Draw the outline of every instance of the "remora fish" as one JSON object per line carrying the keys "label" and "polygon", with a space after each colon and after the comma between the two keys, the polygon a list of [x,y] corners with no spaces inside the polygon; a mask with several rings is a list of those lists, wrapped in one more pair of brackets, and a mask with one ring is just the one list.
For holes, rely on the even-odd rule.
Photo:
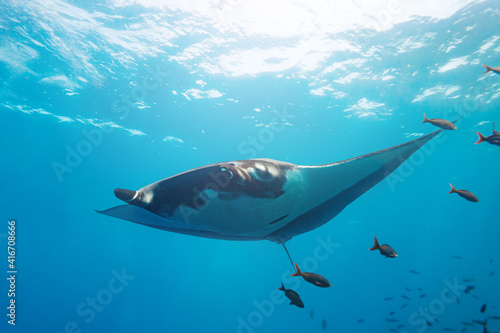
{"label": "remora fish", "polygon": [[[126,220],[162,230],[202,237],[231,240],[269,240],[283,244],[295,236],[314,230],[332,219],[348,205],[393,172],[400,165],[426,143],[443,130],[439,130],[403,144],[372,153],[331,164],[312,166],[304,166],[268,159],[257,159],[218,163],[196,168],[145,186],[137,191],[122,189],[114,189],[115,196],[126,204],[98,212],[109,216]],[[134,177],[139,172],[134,170]]]}

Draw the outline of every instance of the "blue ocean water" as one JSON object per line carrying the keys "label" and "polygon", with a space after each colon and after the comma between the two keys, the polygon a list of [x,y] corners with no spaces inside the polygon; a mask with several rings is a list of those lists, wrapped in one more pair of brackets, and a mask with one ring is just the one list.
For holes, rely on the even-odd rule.
{"label": "blue ocean water", "polygon": [[[482,64],[500,67],[500,12],[497,1],[386,1],[319,2],[201,1],[103,1],[90,4],[83,1],[7,1],[0,1],[0,116],[2,147],[0,210],[1,332],[389,332],[483,332],[484,321],[488,332],[499,331],[500,228],[498,219],[499,147],[485,143],[475,145],[477,131],[490,136],[494,121],[499,123],[500,75],[485,73]],[[162,231],[95,213],[120,204],[112,192],[116,188],[138,189],[153,182],[205,164],[260,157],[304,165],[332,163],[401,144],[436,130],[431,124],[422,124],[424,111],[429,118],[459,119],[456,130],[443,132],[387,178],[368,191],[327,224],[286,242],[291,255],[303,270],[325,275],[333,286],[323,289],[289,276],[293,270],[282,246],[269,241],[241,242],[200,238]],[[374,235],[397,250],[399,257],[391,260],[369,250]],[[278,291],[281,281],[300,295],[306,308],[291,307]],[[449,184],[472,191],[480,200],[475,204],[448,192]],[[15,219],[15,256],[8,262],[8,222]],[[8,308],[15,299],[14,318]]]}

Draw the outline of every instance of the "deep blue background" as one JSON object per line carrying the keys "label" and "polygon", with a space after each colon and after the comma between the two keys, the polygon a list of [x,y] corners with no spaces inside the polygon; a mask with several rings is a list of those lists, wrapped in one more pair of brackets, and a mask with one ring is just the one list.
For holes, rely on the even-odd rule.
{"label": "deep blue background", "polygon": [[[1,134],[0,261],[5,277],[7,269],[6,237],[8,219],[17,219],[16,328],[6,324],[7,280],[0,282],[2,332],[64,332],[67,323],[74,322],[82,332],[280,332],[321,331],[324,318],[329,332],[385,332],[391,329],[401,332],[439,332],[445,327],[463,330],[463,322],[499,315],[499,223],[498,217],[500,148],[486,143],[475,145],[477,131],[490,135],[493,121],[499,123],[500,75],[483,75],[481,64],[500,65],[499,14],[495,0],[468,7],[443,20],[417,18],[382,32],[351,31],[339,37],[358,43],[361,52],[332,53],[322,67],[306,74],[298,69],[241,76],[207,73],[195,68],[196,58],[190,63],[179,63],[168,58],[201,38],[189,35],[175,40],[177,47],[164,47],[148,56],[132,53],[129,65],[117,61],[113,52],[125,52],[122,47],[111,48],[91,34],[81,39],[96,46],[85,51],[100,75],[83,70],[83,59],[62,54],[54,34],[70,45],[74,35],[43,29],[52,17],[19,2],[1,2],[2,20],[0,115]],[[274,133],[257,156],[306,165],[330,163],[393,146],[435,129],[429,124],[422,124],[423,115],[453,120],[462,115],[456,131],[443,133],[431,152],[395,171],[404,180],[392,186],[384,180],[344,210],[334,221],[286,243],[294,260],[331,280],[332,288],[318,289],[300,279],[288,277],[292,270],[282,247],[270,242],[233,242],[205,239],[164,232],[97,214],[93,209],[105,209],[119,204],[112,191],[116,187],[136,189],[168,176],[206,164],[254,157],[238,148],[251,136],[258,137],[276,121],[277,112],[286,112],[288,118],[275,124],[284,130]],[[134,277],[92,320],[76,311],[80,304],[96,296],[106,297],[115,270]],[[103,26],[118,29],[155,12],[137,5],[115,9],[97,5],[70,3],[88,13],[118,11],[121,19],[103,21]],[[103,134],[81,161],[58,179],[53,163],[65,164],[69,149],[77,150],[87,139],[84,131]],[[307,308],[302,309],[283,303],[261,311],[256,304],[269,305],[270,295],[282,281],[300,294]],[[141,97],[141,103],[128,106],[118,99],[136,94],[157,68],[164,73],[161,83]],[[459,294],[460,304],[440,302],[447,281],[477,287],[470,294]],[[373,243],[373,234],[399,252],[398,259],[388,259],[367,250]],[[448,192],[450,183],[475,193],[481,201],[474,204]],[[314,255],[318,245],[329,239],[339,246],[321,262]],[[198,99],[181,95],[191,88],[218,91],[223,96]],[[332,63],[360,58],[364,64],[346,64],[344,69],[322,73]],[[445,72],[438,71],[452,59],[467,56],[467,64]],[[362,99],[384,106],[348,111]],[[23,62],[23,44],[37,51],[37,56]],[[48,84],[43,78],[65,75],[71,82]],[[424,325],[422,309],[428,308],[437,321]],[[415,47],[398,53],[398,45],[408,37]],[[415,102],[425,90],[441,86],[441,91]],[[336,81],[356,71],[362,76],[344,84]],[[329,84],[334,90],[319,96],[310,91]],[[445,53],[443,45],[462,37],[456,48]],[[500,323],[490,318],[489,331],[500,330]],[[186,13],[172,12],[167,16],[178,22]],[[76,11],[74,17],[60,15],[61,22],[79,20]],[[129,109],[126,117],[115,112],[117,106]],[[390,68],[392,79],[382,80],[382,73]],[[489,305],[485,314],[478,312],[483,303]],[[493,45],[483,52],[477,52],[490,41]],[[132,135],[127,129],[139,130],[144,135]],[[455,85],[459,89],[446,95],[445,91]],[[476,324],[470,331],[480,332],[483,328]],[[374,115],[360,116],[364,111],[374,111]],[[109,121],[119,127],[110,132]],[[239,327],[242,320],[249,324],[246,329]]]}

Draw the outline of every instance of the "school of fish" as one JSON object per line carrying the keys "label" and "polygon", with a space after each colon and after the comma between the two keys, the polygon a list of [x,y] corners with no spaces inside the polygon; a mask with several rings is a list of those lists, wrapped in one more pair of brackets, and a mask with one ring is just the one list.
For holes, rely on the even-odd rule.
{"label": "school of fish", "polygon": [[[291,275],[301,277],[306,281],[316,286],[325,288],[331,286],[330,282],[324,277],[318,274],[308,272],[304,273],[300,270],[299,266],[295,262],[296,273]],[[437,118],[429,118],[424,114],[424,119],[423,123],[429,123],[445,130],[456,130],[457,126],[455,124],[461,117],[454,121]],[[483,329],[483,333],[488,333],[487,324],[487,320],[500,320],[500,316],[495,315],[491,315],[483,318],[482,320],[472,319],[468,322],[462,321],[463,328],[461,332],[466,332],[468,328],[479,324]],[[397,253],[390,245],[386,244],[380,245],[376,237],[374,237],[374,246],[368,249],[371,251],[378,250],[380,254],[388,258],[394,258],[399,257]],[[493,123],[492,135],[486,137],[477,131],[479,139],[475,144],[486,142],[493,145],[500,146],[500,132],[495,131],[495,124]],[[282,282],[282,287],[279,289],[284,291],[286,296],[291,300],[290,305],[295,305],[303,309],[304,304],[297,292],[290,289],[285,289]],[[466,200],[477,203],[480,200],[472,192],[462,189],[456,189],[450,182],[451,190],[447,193],[455,193]],[[401,324],[398,319],[391,317],[397,312],[391,311],[385,320],[390,323],[397,323],[397,326],[390,328],[390,332],[398,332],[407,325]],[[483,75],[492,72],[500,75],[500,67],[492,67],[481,65],[487,69]],[[439,324],[439,320],[435,317],[431,317],[424,322],[427,327]],[[400,310],[407,307],[412,298],[406,294],[401,294],[401,298],[407,301],[400,306]],[[475,289],[475,285],[467,285],[464,290],[464,294],[469,294]],[[416,296],[420,299],[427,297],[422,288],[417,288],[418,292]],[[483,303],[478,311],[482,314],[485,314],[487,310],[487,304]],[[321,327],[325,332],[327,328],[327,321],[323,318]],[[444,327],[443,331],[451,332],[456,331],[456,328]],[[465,283],[474,281],[474,279],[463,278],[461,281]],[[420,275],[419,271],[413,270],[409,270],[410,274]],[[312,307],[309,314],[312,320],[314,317],[314,309]],[[394,300],[393,296],[388,296],[383,300],[388,301]],[[364,323],[365,319],[361,318],[357,320],[358,324]],[[454,259],[462,259],[462,256],[457,255],[452,257]],[[457,304],[460,304],[460,299],[454,295]],[[411,292],[410,288],[406,287],[406,292]],[[478,296],[472,294],[472,297],[478,299]],[[494,276],[494,271],[491,271],[490,276]],[[490,265],[494,260],[490,259]]]}

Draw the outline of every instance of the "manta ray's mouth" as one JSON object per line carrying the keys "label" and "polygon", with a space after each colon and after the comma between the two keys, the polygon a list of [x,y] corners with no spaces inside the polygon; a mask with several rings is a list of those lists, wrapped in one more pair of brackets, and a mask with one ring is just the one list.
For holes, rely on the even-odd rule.
{"label": "manta ray's mouth", "polygon": [[123,189],[118,188],[114,190],[114,193],[117,198],[125,202],[129,202],[133,200],[136,196],[137,195],[137,191]]}

